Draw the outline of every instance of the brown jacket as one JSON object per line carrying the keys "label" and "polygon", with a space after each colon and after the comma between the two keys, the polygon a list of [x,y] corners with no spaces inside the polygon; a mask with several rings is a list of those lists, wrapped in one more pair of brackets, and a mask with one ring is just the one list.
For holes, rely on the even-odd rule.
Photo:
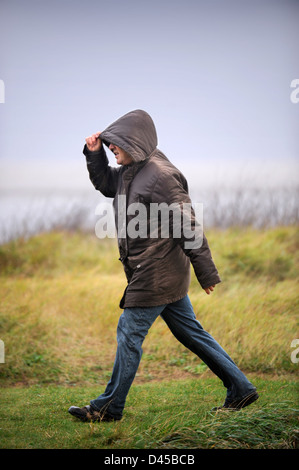
{"label": "brown jacket", "polygon": [[[154,124],[150,116],[140,109],[129,113],[117,120],[103,131],[100,137],[106,146],[112,143],[129,153],[135,162],[130,165],[115,168],[110,166],[103,145],[98,152],[90,152],[85,145],[84,152],[91,181],[97,190],[107,197],[113,198],[120,256],[127,278],[128,284],[120,303],[120,307],[147,307],[161,305],[173,302],[182,298],[187,294],[190,282],[190,260],[200,285],[204,288],[221,282],[212,258],[208,243],[204,234],[200,248],[186,248],[185,242],[191,239],[184,236],[182,229],[180,239],[173,235],[173,213],[169,216],[170,237],[161,236],[160,224],[155,235],[150,230],[150,203],[176,204],[181,208],[183,203],[191,203],[188,193],[187,181],[180,171],[157,148],[157,137]],[[119,207],[120,195],[125,197],[127,209],[133,203],[141,203],[146,210],[145,232],[140,232],[141,236],[133,237],[121,231],[118,214],[128,227],[133,222],[139,212],[128,214],[128,211]],[[197,230],[193,209],[189,223],[193,230]],[[123,218],[125,212],[126,219]]]}

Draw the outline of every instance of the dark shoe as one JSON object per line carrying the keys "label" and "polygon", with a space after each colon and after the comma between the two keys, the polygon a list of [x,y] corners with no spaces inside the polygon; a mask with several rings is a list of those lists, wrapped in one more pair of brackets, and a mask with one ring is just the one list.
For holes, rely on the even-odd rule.
{"label": "dark shoe", "polygon": [[72,415],[84,422],[89,421],[95,422],[96,421],[107,422],[116,421],[121,419],[121,416],[114,416],[110,414],[106,411],[98,411],[93,408],[89,405],[88,405],[81,408],[80,407],[72,406],[68,409],[68,412]]}
{"label": "dark shoe", "polygon": [[223,410],[238,411],[243,408],[251,404],[259,398],[258,392],[254,391],[242,398],[231,401],[225,400],[224,404],[222,406],[214,408],[211,410],[214,411]]}

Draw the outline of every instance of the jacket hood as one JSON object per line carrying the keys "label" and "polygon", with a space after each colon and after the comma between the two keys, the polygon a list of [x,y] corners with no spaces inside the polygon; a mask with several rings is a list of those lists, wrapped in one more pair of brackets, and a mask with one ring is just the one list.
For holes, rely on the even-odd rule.
{"label": "jacket hood", "polygon": [[135,162],[139,162],[144,160],[157,148],[157,135],[154,123],[149,114],[142,110],[134,110],[121,117],[110,125],[100,134],[100,138],[108,148],[111,143],[119,147],[129,153]]}

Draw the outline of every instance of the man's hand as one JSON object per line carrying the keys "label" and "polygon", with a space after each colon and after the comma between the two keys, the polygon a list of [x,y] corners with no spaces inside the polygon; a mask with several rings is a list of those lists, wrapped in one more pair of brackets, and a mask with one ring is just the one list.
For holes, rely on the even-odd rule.
{"label": "man's hand", "polygon": [[87,148],[91,151],[97,151],[101,149],[102,143],[101,139],[99,138],[100,134],[100,132],[99,132],[90,136],[85,139],[86,141]]}
{"label": "man's hand", "polygon": [[207,294],[209,295],[211,291],[212,292],[214,289],[215,285],[211,286],[207,288],[204,289]]}

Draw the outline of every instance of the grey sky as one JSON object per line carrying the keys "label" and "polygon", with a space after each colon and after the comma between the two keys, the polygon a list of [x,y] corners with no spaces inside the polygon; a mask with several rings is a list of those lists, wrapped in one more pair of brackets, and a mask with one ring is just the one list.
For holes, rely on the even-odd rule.
{"label": "grey sky", "polygon": [[208,0],[138,0],[81,1],[73,0],[0,0],[0,78],[5,82],[5,103],[0,105],[0,187],[89,187],[82,150],[86,136],[105,127],[121,115],[133,109],[143,109],[150,113],[156,124],[160,149],[196,184],[215,184],[220,173],[232,176],[237,182],[239,171],[245,177],[259,173],[277,185],[280,178],[295,181],[298,176],[298,142],[299,104],[290,102],[291,81],[299,76],[298,48],[299,38],[299,2],[288,0]]}

